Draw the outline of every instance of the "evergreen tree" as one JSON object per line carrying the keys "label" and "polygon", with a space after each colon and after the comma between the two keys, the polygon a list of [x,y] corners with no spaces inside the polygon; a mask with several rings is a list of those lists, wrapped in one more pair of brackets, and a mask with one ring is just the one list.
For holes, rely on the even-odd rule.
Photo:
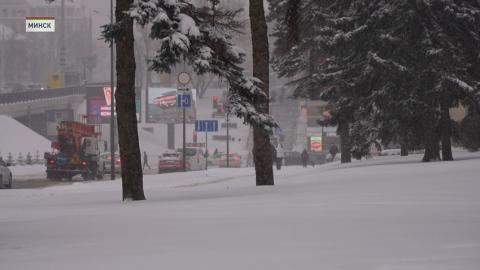
{"label": "evergreen tree", "polygon": [[[255,107],[255,100],[266,97],[261,87],[261,81],[246,75],[241,65],[245,59],[245,51],[232,43],[232,34],[237,32],[243,23],[237,18],[241,10],[230,11],[217,8],[214,22],[210,9],[194,6],[189,0],[141,0],[130,8],[129,15],[142,26],[150,28],[150,38],[160,41],[160,47],[153,58],[149,60],[151,70],[159,72],[171,73],[173,67],[180,63],[186,63],[198,74],[211,73],[226,79],[230,86],[230,110],[249,124],[271,131],[277,125],[268,113],[258,111]],[[110,40],[122,23],[118,20],[115,25],[106,29],[105,37]]]}
{"label": "evergreen tree", "polygon": [[139,143],[137,124],[135,100],[135,78],[136,70],[133,27],[134,21],[127,13],[133,5],[134,0],[117,0],[115,14],[116,24],[105,26],[103,34],[107,41],[115,44],[118,57],[116,58],[117,82],[117,89],[115,94],[119,141],[120,154],[122,162],[122,180],[123,200],[145,200],[143,188],[143,176]]}
{"label": "evergreen tree", "polygon": [[[478,93],[479,6],[478,1],[417,1],[411,0],[395,1],[373,0],[343,1],[339,0],[330,2],[302,0],[300,22],[304,31],[300,43],[286,55],[278,58],[274,64],[281,76],[297,76],[297,94],[311,97],[316,95],[332,104],[332,117],[327,124],[337,124],[344,148],[349,146],[348,135],[352,132],[351,127],[355,121],[355,135],[364,137],[354,139],[352,143],[369,141],[376,137],[384,142],[399,141],[403,145],[412,145],[421,140],[426,150],[424,161],[439,159],[439,141],[442,140],[443,160],[451,160],[451,122],[448,109]],[[355,145],[356,149],[362,149],[362,145]],[[312,58],[316,65],[311,69]]]}
{"label": "evergreen tree", "polygon": [[[153,58],[149,60],[151,70],[159,72],[171,73],[174,66],[180,63],[184,63],[191,67],[199,75],[210,73],[226,79],[230,85],[229,98],[229,110],[249,124],[253,126],[256,131],[255,153],[256,152],[257,185],[273,184],[273,175],[271,163],[269,135],[277,125],[269,114],[268,107],[268,42],[266,55],[267,59],[266,66],[267,73],[265,77],[263,65],[260,71],[254,71],[255,78],[247,77],[242,66],[246,55],[242,49],[234,45],[232,41],[232,33],[239,33],[242,22],[237,18],[241,10],[225,10],[218,6],[218,1],[210,1],[213,8],[197,7],[187,0],[141,0],[130,8],[128,15],[142,26],[150,28],[150,38],[160,42],[160,47]],[[105,33],[106,39],[111,39],[122,25],[122,21],[118,19],[116,24],[107,28]]]}

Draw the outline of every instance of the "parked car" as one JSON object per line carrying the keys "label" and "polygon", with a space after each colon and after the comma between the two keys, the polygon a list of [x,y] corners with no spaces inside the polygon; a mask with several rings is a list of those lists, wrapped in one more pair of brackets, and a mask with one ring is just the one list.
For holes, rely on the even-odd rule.
{"label": "parked car", "polygon": [[162,154],[159,158],[158,165],[158,173],[174,172],[183,170],[183,160],[181,154],[181,153],[173,151],[167,151]]}
{"label": "parked car", "polygon": [[[159,158],[158,169],[159,173],[179,171],[183,171],[183,150],[179,148],[176,152],[168,151],[162,154]],[[185,166],[187,171],[191,171],[204,170],[206,167],[206,160],[203,148],[195,148],[186,148],[186,161]]]}
{"label": "parked car", "polygon": [[[242,157],[238,154],[232,153],[234,154],[230,154],[228,158],[229,167],[234,168],[238,168],[242,167]],[[223,168],[227,167],[227,156],[226,154],[222,154],[219,161],[219,167]]]}
{"label": "parked car", "polygon": [[[186,166],[189,171],[205,170],[207,161],[203,148],[198,147],[194,147],[190,148],[186,148]],[[178,152],[182,153],[182,149],[179,149]]]}
{"label": "parked car", "polygon": [[302,162],[301,153],[297,152],[285,152],[284,159],[284,165],[287,166],[301,165],[303,164]]}
{"label": "parked car", "polygon": [[[112,162],[111,154],[110,152],[106,152],[101,154],[101,158],[104,162],[105,166],[105,173],[111,173],[111,160]],[[119,153],[115,153],[114,156],[115,163],[114,167],[115,173],[121,173],[121,161]]]}
{"label": "parked car", "polygon": [[[313,163],[315,165],[321,165],[328,161],[327,156],[325,153],[317,152],[310,152],[312,151],[308,152],[310,160],[309,163]],[[335,160],[341,155],[337,154]]]}
{"label": "parked car", "polygon": [[4,159],[0,159],[0,189],[5,188],[12,188],[13,178],[11,170],[7,167],[11,165],[2,160]]}

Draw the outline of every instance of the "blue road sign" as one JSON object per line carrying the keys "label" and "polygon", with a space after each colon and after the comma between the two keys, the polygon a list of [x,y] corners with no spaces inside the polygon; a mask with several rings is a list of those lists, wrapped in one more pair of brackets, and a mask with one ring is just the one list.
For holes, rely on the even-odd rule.
{"label": "blue road sign", "polygon": [[198,132],[218,132],[218,120],[197,120],[195,124],[195,131]]}
{"label": "blue road sign", "polygon": [[192,106],[192,97],[190,93],[183,93],[181,94],[177,94],[177,108],[191,108]]}

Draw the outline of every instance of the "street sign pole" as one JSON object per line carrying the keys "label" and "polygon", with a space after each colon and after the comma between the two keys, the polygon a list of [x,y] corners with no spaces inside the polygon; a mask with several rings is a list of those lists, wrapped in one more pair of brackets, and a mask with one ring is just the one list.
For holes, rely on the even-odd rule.
{"label": "street sign pole", "polygon": [[208,152],[208,132],[218,132],[218,121],[216,120],[196,120],[195,127],[195,131],[198,132],[205,132],[205,153],[206,159],[205,170],[209,169],[208,168],[208,156],[210,155]]}
{"label": "street sign pole", "polygon": [[182,150],[183,152],[182,156],[183,162],[183,171],[186,172],[186,108],[184,107],[182,108],[183,112],[183,146]]}
{"label": "street sign pole", "polygon": [[208,170],[208,155],[209,157],[208,148],[208,131],[206,131],[205,134],[205,138],[206,146],[205,144],[206,152],[206,160],[205,169]]}
{"label": "street sign pole", "polygon": [[230,138],[229,133],[229,114],[227,110],[226,117],[226,121],[227,129],[226,127],[227,135],[226,146],[227,158],[226,163],[227,161],[227,168],[229,168],[229,156],[230,148],[229,150],[230,146],[229,148],[230,141],[229,136]]}
{"label": "street sign pole", "polygon": [[230,106],[229,97],[229,93],[230,89],[228,86],[227,91],[227,102],[226,100],[227,105],[225,109],[226,111],[226,122],[227,128],[226,126],[227,137],[226,144],[227,164],[227,168],[229,168],[229,155],[230,149],[229,128],[229,104]]}
{"label": "street sign pole", "polygon": [[[110,105],[110,145],[110,158],[111,156],[110,163],[111,161],[110,168],[111,180],[115,180],[115,140],[115,113],[114,78],[114,44],[113,39],[110,45]],[[110,21],[113,25],[113,15],[114,17],[113,8],[113,0],[110,0]]]}
{"label": "street sign pole", "polygon": [[[183,145],[182,149],[183,155],[182,154],[183,166],[183,170],[185,173],[186,169],[186,109],[187,107],[191,108],[191,96],[187,97],[185,96],[185,92],[184,91],[181,95],[177,95],[177,106],[178,106],[182,108],[183,118]],[[187,86],[191,81],[191,77],[189,73],[185,71],[181,71],[177,76],[177,80],[180,85],[184,88],[183,91],[188,90]],[[185,101],[186,97],[187,99],[188,97],[188,102]]]}

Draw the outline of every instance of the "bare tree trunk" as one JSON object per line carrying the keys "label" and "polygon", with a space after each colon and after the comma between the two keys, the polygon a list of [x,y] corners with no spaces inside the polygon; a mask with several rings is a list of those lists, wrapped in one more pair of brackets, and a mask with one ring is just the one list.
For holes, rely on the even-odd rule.
{"label": "bare tree trunk", "polygon": [[143,188],[143,174],[141,164],[141,155],[140,151],[137,124],[135,100],[135,71],[136,67],[134,53],[133,21],[126,16],[125,12],[129,10],[134,0],[117,0],[116,3],[115,17],[117,22],[124,21],[121,35],[117,36],[116,41],[116,49],[118,57],[116,59],[117,81],[117,89],[115,94],[116,100],[116,108],[118,123],[118,128],[122,173],[123,200],[145,200]]}
{"label": "bare tree trunk", "polygon": [[[263,90],[266,94],[266,96],[255,101],[255,106],[258,111],[264,113],[269,113],[269,108],[268,99],[269,93],[269,49],[267,27],[264,10],[263,0],[249,0],[249,13],[251,26],[253,57],[253,75],[264,83],[262,85]],[[272,152],[269,134],[262,127],[256,126],[254,129],[254,145],[253,150],[255,163],[256,177],[256,182],[257,186],[268,185],[274,185],[274,181],[272,163]]]}
{"label": "bare tree trunk", "polygon": [[340,137],[341,153],[341,163],[350,163],[351,161],[351,139],[350,135],[349,124],[345,122],[339,122],[338,129],[338,133]]}
{"label": "bare tree trunk", "polygon": [[452,161],[453,159],[451,140],[452,134],[452,126],[448,104],[444,103],[441,106],[441,118],[440,123],[441,131],[442,153],[442,160],[445,161]]}
{"label": "bare tree trunk", "polygon": [[287,44],[289,48],[293,47],[299,43],[300,35],[300,30],[298,26],[298,22],[300,18],[299,10],[300,8],[300,0],[289,0],[287,4],[286,22],[287,26]]}
{"label": "bare tree trunk", "polygon": [[401,144],[401,150],[400,148],[401,152],[401,156],[408,156],[408,146],[405,144]]}
{"label": "bare tree trunk", "polygon": [[427,129],[425,135],[425,151],[424,156],[422,160],[423,162],[427,162],[436,161],[440,160],[440,155],[439,138],[437,133],[435,129],[435,127],[427,127]]}
{"label": "bare tree trunk", "polygon": [[408,144],[407,139],[401,138],[400,141],[401,152],[401,156],[408,156]]}

